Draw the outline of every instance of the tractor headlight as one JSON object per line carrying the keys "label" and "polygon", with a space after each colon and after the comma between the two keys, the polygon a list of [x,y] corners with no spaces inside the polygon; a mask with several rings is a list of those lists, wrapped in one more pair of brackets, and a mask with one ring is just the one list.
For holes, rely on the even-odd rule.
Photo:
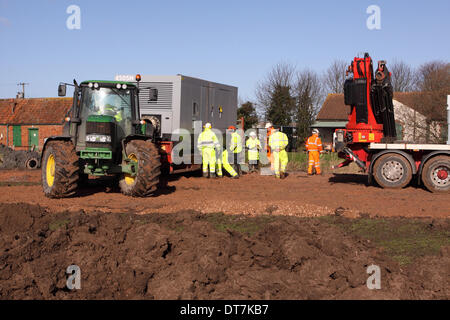
{"label": "tractor headlight", "polygon": [[95,142],[106,143],[110,143],[111,141],[111,136],[107,135],[94,134],[90,134],[86,136],[86,142]]}

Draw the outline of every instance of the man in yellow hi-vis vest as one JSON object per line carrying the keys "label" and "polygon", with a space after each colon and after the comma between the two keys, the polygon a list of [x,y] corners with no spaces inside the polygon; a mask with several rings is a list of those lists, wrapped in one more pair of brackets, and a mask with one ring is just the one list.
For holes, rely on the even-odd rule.
{"label": "man in yellow hi-vis vest", "polygon": [[222,153],[217,155],[217,167],[218,165],[217,173],[218,177],[223,177],[223,174],[222,167],[228,172],[233,179],[238,179],[239,177],[237,173],[233,168],[228,162],[228,152],[225,148]]}
{"label": "man in yellow hi-vis vest", "polygon": [[288,157],[287,153],[285,149],[288,144],[288,139],[287,135],[282,132],[280,132],[278,127],[274,129],[274,130],[269,139],[269,145],[273,155],[274,168],[275,174],[277,178],[285,178],[285,174],[286,168],[288,161]]}
{"label": "man in yellow hi-vis vest", "polygon": [[230,126],[229,125],[228,130],[231,134],[231,139],[229,149],[230,154],[229,155],[229,162],[231,162],[233,167],[240,176],[242,172],[240,165],[243,161],[242,152],[243,148],[242,139],[240,135],[236,130],[236,126]]}
{"label": "man in yellow hi-vis vest", "polygon": [[98,110],[97,114],[102,115],[106,115],[113,116],[117,122],[121,122],[123,119],[122,113],[119,109],[112,105],[108,104],[103,107],[103,108]]}
{"label": "man in yellow hi-vis vest", "polygon": [[211,123],[206,123],[204,127],[204,131],[199,135],[197,143],[197,148],[201,151],[202,155],[202,162],[203,176],[208,178],[208,165],[209,167],[209,173],[211,178],[215,178],[216,158],[216,154],[215,149],[220,150],[221,147],[218,140],[216,135],[211,129]]}
{"label": "man in yellow hi-vis vest", "polygon": [[248,149],[249,171],[250,172],[257,172],[258,166],[259,155],[259,151],[261,148],[261,144],[258,138],[257,137],[256,132],[252,131],[249,135],[249,139],[246,142],[246,148]]}

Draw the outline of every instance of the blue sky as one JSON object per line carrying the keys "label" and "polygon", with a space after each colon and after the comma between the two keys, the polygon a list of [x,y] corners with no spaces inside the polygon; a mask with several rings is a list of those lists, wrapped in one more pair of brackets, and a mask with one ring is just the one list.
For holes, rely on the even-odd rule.
{"label": "blue sky", "polygon": [[[335,58],[350,60],[359,53],[368,51],[375,60],[399,58],[414,66],[433,59],[449,61],[450,1],[372,0],[259,1],[247,0],[208,1],[198,0],[183,1],[47,0],[0,0],[0,98],[14,97],[18,89],[17,82],[31,83],[26,89],[27,97],[51,97],[57,94],[57,84],[62,81],[97,79],[112,79],[117,74],[183,74],[237,86],[242,99],[253,99],[257,82],[278,62],[294,63],[299,69],[307,67],[322,73]],[[66,28],[67,8],[73,4],[81,8],[81,30],[70,30]],[[371,5],[378,5],[381,9],[381,30],[368,30],[366,8]]]}

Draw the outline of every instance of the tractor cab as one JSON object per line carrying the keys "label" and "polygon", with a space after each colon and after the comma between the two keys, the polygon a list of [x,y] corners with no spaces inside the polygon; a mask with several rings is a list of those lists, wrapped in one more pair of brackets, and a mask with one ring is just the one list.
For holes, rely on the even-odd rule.
{"label": "tractor cab", "polygon": [[137,104],[137,88],[133,84],[118,82],[84,81],[80,86],[79,103],[78,101],[79,108],[78,112],[80,119],[84,120],[78,125],[77,143],[76,148],[80,151],[84,150],[82,156],[92,149],[98,150],[107,148],[112,151],[121,146],[119,142],[127,136],[135,134],[139,132],[139,127],[138,116],[139,112]]}

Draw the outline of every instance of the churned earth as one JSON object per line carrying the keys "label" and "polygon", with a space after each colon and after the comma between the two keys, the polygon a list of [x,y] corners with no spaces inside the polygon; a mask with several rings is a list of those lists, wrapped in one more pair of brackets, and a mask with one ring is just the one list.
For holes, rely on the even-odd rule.
{"label": "churned earth", "polygon": [[[403,239],[414,239],[412,232],[421,232],[434,241],[427,248],[429,252],[415,256],[414,251],[406,252],[408,246],[396,247],[389,237],[389,233],[371,241],[350,232],[355,225],[350,219],[334,215],[318,218],[261,215],[256,217],[238,215],[206,214],[188,210],[169,214],[154,213],[145,215],[126,213],[87,212],[81,211],[55,213],[41,207],[27,204],[0,204],[0,299],[446,299],[450,298],[449,271],[450,259],[448,221],[442,220],[415,222],[414,227],[399,220],[392,222],[396,228],[403,228]],[[81,271],[81,289],[70,291],[66,285],[66,267],[77,264]],[[381,290],[369,290],[367,286],[367,268],[371,265],[379,265]],[[375,226],[365,218],[353,219],[369,230]],[[389,250],[412,259],[400,261]],[[378,246],[383,240],[387,241],[382,248]]]}
{"label": "churned earth", "polygon": [[[279,181],[267,176],[247,175],[238,180],[225,178],[218,180],[203,179],[195,174],[176,176],[163,180],[157,193],[148,199],[124,197],[111,182],[101,179],[93,180],[75,197],[67,199],[48,199],[43,196],[40,185],[40,171],[0,171],[0,299],[401,299],[450,299],[450,208],[448,195],[435,195],[415,185],[402,190],[385,190],[365,184],[365,177],[360,175],[328,175],[320,177],[308,177],[303,173],[291,173],[285,180]],[[78,265],[81,271],[81,289],[70,291],[66,285],[68,265]],[[366,283],[369,276],[366,269],[372,265],[380,266],[381,290],[369,290]]]}

